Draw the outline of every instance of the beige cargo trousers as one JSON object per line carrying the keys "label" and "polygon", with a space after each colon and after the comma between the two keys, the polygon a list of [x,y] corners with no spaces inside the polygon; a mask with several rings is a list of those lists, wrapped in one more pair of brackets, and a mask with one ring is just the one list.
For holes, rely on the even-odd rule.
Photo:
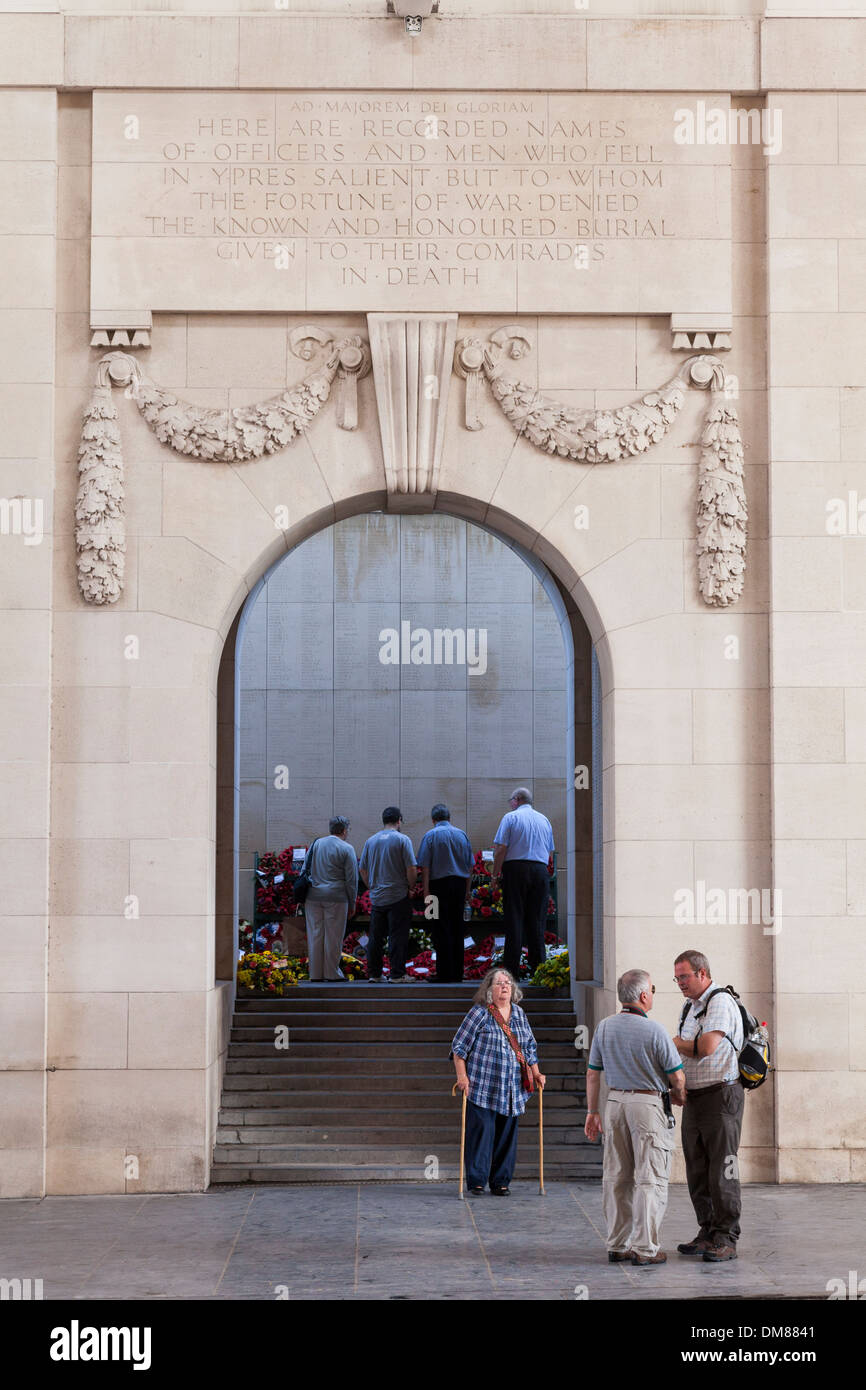
{"label": "beige cargo trousers", "polygon": [[607,1250],[623,1253],[630,1250],[642,1256],[654,1256],[660,1248],[660,1228],[667,1204],[675,1131],[668,1128],[660,1096],[610,1089],[604,1115],[603,1186],[603,1210],[607,1226]]}

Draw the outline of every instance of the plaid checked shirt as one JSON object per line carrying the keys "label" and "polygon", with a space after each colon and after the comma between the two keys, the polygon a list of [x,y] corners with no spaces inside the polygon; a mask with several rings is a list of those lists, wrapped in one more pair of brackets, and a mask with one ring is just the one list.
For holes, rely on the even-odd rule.
{"label": "plaid checked shirt", "polygon": [[743,1045],[742,1019],[736,1003],[729,994],[721,993],[710,1001],[703,1018],[696,1020],[694,1015],[705,1007],[708,993],[719,987],[711,983],[699,998],[692,1002],[679,1034],[685,1042],[692,1039],[700,1032],[720,1031],[725,1035],[715,1052],[699,1059],[686,1056],[682,1058],[687,1089],[696,1091],[722,1081],[735,1082],[739,1075],[739,1051]]}
{"label": "plaid checked shirt", "polygon": [[[470,1084],[468,1099],[477,1106],[508,1115],[524,1114],[527,1093],[523,1089],[518,1061],[503,1031],[483,1005],[476,1004],[469,1011],[455,1035],[450,1056],[457,1055],[465,1060]],[[537,1046],[524,1010],[512,1003],[509,1025],[529,1065],[537,1064]]]}

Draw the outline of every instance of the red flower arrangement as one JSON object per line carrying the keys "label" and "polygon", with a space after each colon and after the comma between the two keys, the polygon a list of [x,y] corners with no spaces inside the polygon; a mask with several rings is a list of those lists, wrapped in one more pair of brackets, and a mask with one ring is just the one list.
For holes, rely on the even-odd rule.
{"label": "red flower arrangement", "polygon": [[278,854],[269,851],[260,856],[256,873],[256,909],[259,916],[287,915],[299,916],[299,905],[294,902],[293,887],[301,868],[295,868],[293,860],[294,852],[293,847],[288,847]]}
{"label": "red flower arrangement", "polygon": [[[494,935],[490,935],[464,949],[464,979],[469,980],[480,980],[491,968],[501,964],[503,952],[496,947]],[[368,970],[364,947],[360,946],[361,931],[354,931],[346,936],[343,945],[340,966],[344,974],[355,980],[366,980]],[[253,983],[253,987],[268,992],[283,992],[272,989],[272,972],[290,969],[301,979],[306,978],[307,959],[304,955],[287,962],[280,958],[271,957],[268,951],[259,956],[248,955],[244,961],[262,960],[267,962],[269,968],[263,979],[257,977],[255,983],[245,980],[241,983]],[[435,980],[436,976],[436,963],[431,949],[426,945],[406,963],[406,974],[418,982]],[[525,948],[521,954],[519,977],[523,981],[529,977],[528,957]],[[548,931],[544,935],[545,945],[561,945],[556,933]],[[251,930],[249,923],[242,923],[242,938],[246,938]],[[386,953],[383,957],[383,966],[386,971],[390,968]],[[274,972],[273,981],[277,982],[280,976]]]}

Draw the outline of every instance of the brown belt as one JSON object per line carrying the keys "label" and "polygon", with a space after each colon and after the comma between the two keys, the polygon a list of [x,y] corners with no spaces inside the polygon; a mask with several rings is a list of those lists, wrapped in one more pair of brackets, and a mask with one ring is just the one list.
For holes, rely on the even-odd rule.
{"label": "brown belt", "polygon": [[616,1088],[612,1087],[609,1089],[619,1091],[626,1094],[642,1094],[659,1096],[661,1093],[657,1090],[640,1090],[624,1088]]}

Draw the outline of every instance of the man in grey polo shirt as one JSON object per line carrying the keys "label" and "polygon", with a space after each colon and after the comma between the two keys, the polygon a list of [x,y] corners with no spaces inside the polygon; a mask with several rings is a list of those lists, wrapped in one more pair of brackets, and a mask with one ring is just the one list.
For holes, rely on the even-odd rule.
{"label": "man in grey polo shirt", "polygon": [[[646,970],[629,970],[618,981],[617,992],[624,1011],[602,1020],[595,1031],[588,1061],[586,1137],[592,1141],[604,1133],[603,1178],[603,1208],[607,1225],[608,1260],[613,1263],[629,1260],[635,1266],[654,1266],[667,1262],[658,1238],[666,1206],[674,1139],[662,1099],[670,1088],[672,1104],[682,1106],[686,1095],[682,1062],[667,1032],[649,1017],[655,988]],[[601,1070],[605,1072],[609,1090],[603,1127],[598,1107]]]}
{"label": "man in grey polo shirt", "polygon": [[370,890],[371,912],[368,947],[368,979],[373,982],[381,981],[384,938],[387,934],[391,982],[401,982],[410,978],[404,974],[412,919],[412,912],[409,892],[416,882],[418,873],[412,841],[401,832],[402,814],[397,806],[389,806],[382,812],[383,830],[370,837],[364,845],[359,863],[359,873]]}

